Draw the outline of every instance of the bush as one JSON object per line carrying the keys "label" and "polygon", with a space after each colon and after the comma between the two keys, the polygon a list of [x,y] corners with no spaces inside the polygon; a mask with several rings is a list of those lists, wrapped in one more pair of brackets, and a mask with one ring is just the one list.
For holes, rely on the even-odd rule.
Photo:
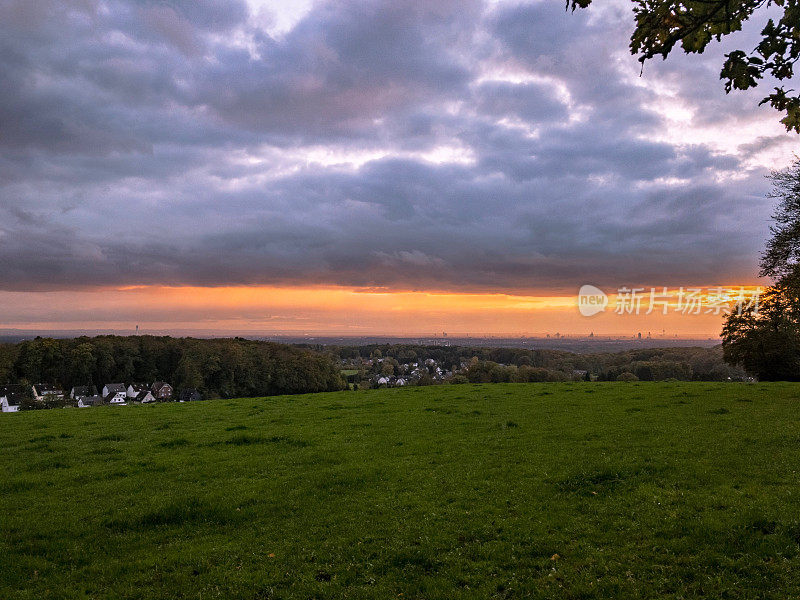
{"label": "bush", "polygon": [[434,384],[434,380],[433,379],[430,375],[426,373],[421,376],[417,382],[418,387],[419,386],[429,386]]}
{"label": "bush", "polygon": [[628,372],[623,372],[617,377],[617,381],[626,382],[632,382],[639,381],[638,377],[632,373]]}
{"label": "bush", "polygon": [[539,368],[527,366],[522,366],[517,371],[514,381],[519,382],[551,382],[566,381],[568,377],[565,373],[544,368]]}

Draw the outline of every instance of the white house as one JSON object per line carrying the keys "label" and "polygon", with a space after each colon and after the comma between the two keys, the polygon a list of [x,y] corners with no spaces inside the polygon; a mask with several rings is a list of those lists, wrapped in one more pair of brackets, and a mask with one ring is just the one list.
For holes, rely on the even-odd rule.
{"label": "white house", "polygon": [[79,397],[77,404],[78,408],[98,406],[103,404],[103,397],[99,395],[93,395],[91,396],[85,396]]}
{"label": "white house", "polygon": [[395,383],[396,386],[402,386],[406,385],[406,383],[405,379],[401,378],[398,378]]}
{"label": "white house", "polygon": [[0,396],[0,408],[1,412],[19,412],[19,399],[12,394]]}
{"label": "white house", "polygon": [[3,412],[18,412],[21,401],[23,399],[25,391],[25,387],[21,385],[11,384],[0,386],[0,410]]}
{"label": "white house", "polygon": [[106,400],[110,396],[121,392],[123,395],[123,397],[127,397],[127,392],[124,383],[107,383],[103,388],[101,394]]}
{"label": "white house", "polygon": [[109,395],[105,397],[105,401],[113,405],[125,405],[127,398],[125,390],[110,393]]}
{"label": "white house", "polygon": [[31,387],[35,400],[42,401],[48,396],[54,396],[58,398],[64,398],[64,391],[54,385],[44,384],[36,384]]}
{"label": "white house", "polygon": [[141,384],[133,383],[127,386],[127,397],[133,399],[137,398],[142,392],[149,391],[150,387],[146,384]]}
{"label": "white house", "polygon": [[388,385],[389,383],[389,379],[386,377],[380,377],[377,381],[377,385]]}
{"label": "white house", "polygon": [[147,389],[143,389],[145,390],[140,391],[138,395],[133,399],[137,402],[144,403],[151,403],[156,401],[156,400],[152,393]]}

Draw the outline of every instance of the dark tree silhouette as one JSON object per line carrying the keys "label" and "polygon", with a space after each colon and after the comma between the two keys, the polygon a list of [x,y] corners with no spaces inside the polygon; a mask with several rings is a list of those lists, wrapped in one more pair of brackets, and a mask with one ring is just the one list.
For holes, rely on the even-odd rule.
{"label": "dark tree silhouette", "polygon": [[732,364],[742,364],[747,371],[763,380],[800,380],[800,158],[788,168],[770,175],[774,185],[770,197],[779,200],[773,218],[775,223],[771,228],[772,236],[761,259],[761,275],[772,278],[773,283],[761,298],[758,307],[752,306],[732,312],[727,319],[723,329],[723,347],[725,359]]}

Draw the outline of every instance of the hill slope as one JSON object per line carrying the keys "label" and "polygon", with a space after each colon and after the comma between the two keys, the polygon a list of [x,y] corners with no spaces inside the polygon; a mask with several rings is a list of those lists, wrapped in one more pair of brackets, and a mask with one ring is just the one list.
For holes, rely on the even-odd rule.
{"label": "hill slope", "polygon": [[602,384],[578,383],[443,386],[120,408],[72,409],[2,415],[0,422],[2,513],[0,520],[0,598],[296,598],[653,597],[786,597],[800,593],[800,524],[797,513],[800,424],[797,386],[786,384]]}

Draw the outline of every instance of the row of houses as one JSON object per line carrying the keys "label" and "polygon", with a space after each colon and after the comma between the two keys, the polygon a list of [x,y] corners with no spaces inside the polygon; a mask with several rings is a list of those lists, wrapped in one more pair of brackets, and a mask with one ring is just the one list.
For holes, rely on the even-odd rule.
{"label": "row of houses", "polygon": [[104,404],[125,405],[130,402],[141,403],[145,404],[160,401],[171,401],[173,394],[173,389],[171,385],[161,380],[150,385],[142,383],[132,383],[127,386],[123,383],[106,383],[99,394],[94,386],[82,386],[71,388],[70,398],[76,402],[79,408],[95,406]]}
{"label": "row of houses", "polygon": [[[360,358],[353,360],[345,360],[341,362],[342,369],[360,371],[371,371],[371,373],[365,373],[372,385],[395,385],[397,380],[401,380],[406,383],[412,383],[427,375],[436,380],[443,380],[451,377],[460,369],[454,366],[452,370],[443,368],[432,358],[410,362],[401,363],[391,357],[381,357],[368,359]],[[468,362],[462,361],[460,370],[466,370],[469,366]],[[384,368],[387,363],[392,367],[388,370]],[[380,379],[386,379],[389,383],[382,381]]]}
{"label": "row of houses", "polygon": [[[142,383],[132,383],[127,386],[123,383],[106,383],[98,394],[96,386],[77,386],[72,388],[69,395],[72,404],[80,408],[104,405],[126,405],[130,403],[144,404],[156,402],[164,402],[173,400],[173,387],[167,382],[159,381],[150,385]],[[65,391],[56,386],[45,384],[35,384],[29,388],[19,384],[0,385],[0,409],[4,412],[18,412],[23,401],[30,393],[35,401],[44,402],[50,400],[62,400],[66,397]],[[182,389],[178,398],[179,402],[197,401],[203,398],[196,389]]]}

